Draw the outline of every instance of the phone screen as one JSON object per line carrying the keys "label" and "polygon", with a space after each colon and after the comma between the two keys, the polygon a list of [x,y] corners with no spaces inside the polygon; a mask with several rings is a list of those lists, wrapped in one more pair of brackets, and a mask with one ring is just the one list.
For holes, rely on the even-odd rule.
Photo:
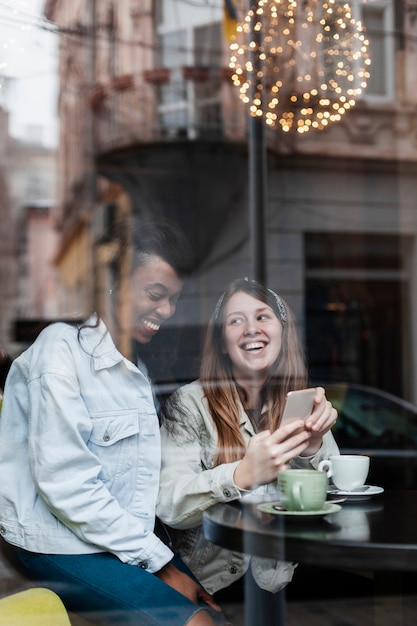
{"label": "phone screen", "polygon": [[287,423],[296,419],[301,419],[306,420],[311,415],[314,405],[314,399],[316,395],[316,388],[310,388],[308,389],[299,390],[288,392],[284,409],[280,422],[280,427]]}

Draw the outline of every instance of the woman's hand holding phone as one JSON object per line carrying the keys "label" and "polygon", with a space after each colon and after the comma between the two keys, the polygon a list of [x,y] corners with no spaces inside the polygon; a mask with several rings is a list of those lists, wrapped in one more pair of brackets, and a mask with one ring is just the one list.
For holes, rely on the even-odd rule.
{"label": "woman's hand holding phone", "polygon": [[321,446],[323,436],[335,423],[337,416],[337,412],[326,398],[324,389],[319,387],[289,392],[279,428],[272,433],[268,430],[256,434],[250,440],[244,457],[236,467],[234,474],[234,483],[241,489],[251,489],[259,485],[274,482],[279,471],[287,468],[290,461],[297,456],[313,456]]}
{"label": "woman's hand holding phone", "polygon": [[321,446],[323,437],[334,425],[337,419],[337,411],[327,399],[325,395],[325,391],[323,387],[317,387],[314,402],[313,410],[309,417],[305,420],[305,428],[310,432],[311,436],[308,448],[305,449],[302,456],[312,456],[318,451]]}
{"label": "woman's hand holding phone", "polygon": [[263,431],[251,437],[245,455],[235,469],[234,476],[234,482],[238,488],[246,490],[275,481],[279,471],[287,468],[289,461],[298,456],[310,445],[311,432],[306,429],[302,420],[297,419],[276,430],[272,433],[268,430]]}
{"label": "woman's hand holding phone", "polygon": [[324,388],[319,387],[293,391],[287,394],[286,403],[280,423],[280,429],[286,424],[296,419],[303,419],[305,429],[309,431],[311,436],[308,447],[303,451],[302,456],[311,456],[315,454],[321,446],[324,434],[330,430],[336,422],[337,416],[337,412],[326,398]]}

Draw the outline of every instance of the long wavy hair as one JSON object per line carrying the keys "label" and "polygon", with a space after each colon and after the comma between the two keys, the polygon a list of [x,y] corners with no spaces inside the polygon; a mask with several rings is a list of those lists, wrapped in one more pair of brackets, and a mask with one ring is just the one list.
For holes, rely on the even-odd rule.
{"label": "long wavy hair", "polygon": [[210,320],[205,338],[200,370],[200,379],[209,408],[218,436],[216,459],[217,464],[239,460],[244,455],[246,446],[240,431],[241,402],[245,400],[244,391],[238,387],[233,375],[233,366],[224,346],[225,308],[232,296],[240,292],[248,294],[268,305],[282,323],[282,343],[280,352],[270,371],[261,391],[261,399],[262,407],[266,408],[266,427],[272,431],[278,427],[284,406],[287,391],[306,388],[308,378],[304,354],[299,339],[294,316],[286,302],[258,281],[245,278],[235,280],[222,295]]}

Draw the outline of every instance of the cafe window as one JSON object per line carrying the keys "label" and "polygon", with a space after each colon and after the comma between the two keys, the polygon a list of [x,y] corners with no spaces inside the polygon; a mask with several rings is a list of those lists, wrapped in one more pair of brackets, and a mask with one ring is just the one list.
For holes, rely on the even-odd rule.
{"label": "cafe window", "polygon": [[395,235],[332,233],[312,233],[305,236],[306,266],[306,341],[308,357],[312,378],[318,382],[336,380],[368,385],[402,396],[405,387],[403,379],[407,325],[404,319],[408,297],[407,253],[409,240]]}
{"label": "cafe window", "polygon": [[182,66],[186,64],[187,60],[186,48],[187,48],[187,30],[178,30],[166,33],[160,36],[161,52],[161,66],[170,69],[170,80],[161,86],[161,105],[166,107],[175,106],[181,108],[185,107],[186,95],[182,78]]}
{"label": "cafe window", "polygon": [[[159,25],[163,23],[164,19],[164,4],[162,0],[154,0],[153,4],[154,20],[155,25]],[[133,5],[134,7],[134,3],[132,3]]]}
{"label": "cafe window", "polygon": [[371,59],[370,76],[363,100],[382,101],[392,100],[394,96],[394,34],[395,30],[393,4],[392,0],[379,0],[368,3],[361,0],[353,0],[352,5],[355,18],[364,24],[369,42],[369,51]]}
{"label": "cafe window", "polygon": [[213,138],[221,135],[222,123],[222,112],[220,99],[221,81],[219,70],[221,64],[222,36],[220,23],[214,23],[195,28],[194,33],[195,65],[207,71],[207,77],[203,80],[193,83],[194,116],[199,138]]}
{"label": "cafe window", "polygon": [[218,134],[222,126],[221,106],[220,102],[221,80],[219,69],[221,64],[222,38],[220,21],[204,25],[159,33],[161,67],[170,68],[170,79],[160,87],[159,111],[165,134],[173,137],[204,138]]}

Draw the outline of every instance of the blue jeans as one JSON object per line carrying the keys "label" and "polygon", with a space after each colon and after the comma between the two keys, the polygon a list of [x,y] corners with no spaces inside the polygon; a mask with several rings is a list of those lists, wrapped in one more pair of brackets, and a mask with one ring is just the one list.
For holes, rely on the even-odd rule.
{"label": "blue jeans", "polygon": [[[152,574],[138,567],[122,563],[117,557],[108,553],[102,553],[83,555],[61,555],[32,553],[13,546],[15,556],[24,572],[30,579],[35,580],[50,588],[59,595],[68,610],[82,614],[89,621],[102,625],[145,626],[183,626],[199,611],[208,610],[218,625],[228,623],[224,616],[213,611],[206,604],[196,605]],[[185,565],[178,557],[174,557],[173,564],[194,578]]]}

